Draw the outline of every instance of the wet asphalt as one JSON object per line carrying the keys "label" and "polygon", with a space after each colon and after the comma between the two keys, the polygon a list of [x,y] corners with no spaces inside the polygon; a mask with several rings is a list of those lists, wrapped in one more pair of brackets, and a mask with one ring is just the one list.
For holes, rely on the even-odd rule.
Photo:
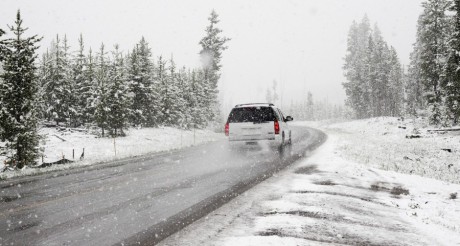
{"label": "wet asphalt", "polygon": [[0,182],[0,245],[153,245],[224,204],[240,194],[298,160],[307,156],[308,152],[320,146],[326,140],[326,135],[320,131],[305,127],[292,127],[293,143],[281,149],[258,144],[252,145],[229,146],[227,141],[223,140],[181,150],[148,155],[99,164],[91,167],[79,168],[33,176],[17,178]]}

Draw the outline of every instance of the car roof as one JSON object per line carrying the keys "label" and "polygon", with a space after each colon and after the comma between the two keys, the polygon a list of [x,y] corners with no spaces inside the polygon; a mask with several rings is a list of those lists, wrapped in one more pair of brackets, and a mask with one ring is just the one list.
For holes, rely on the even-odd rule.
{"label": "car roof", "polygon": [[235,105],[235,108],[246,107],[258,107],[263,106],[270,107],[274,107],[274,104],[272,103],[249,103],[247,104],[239,104]]}

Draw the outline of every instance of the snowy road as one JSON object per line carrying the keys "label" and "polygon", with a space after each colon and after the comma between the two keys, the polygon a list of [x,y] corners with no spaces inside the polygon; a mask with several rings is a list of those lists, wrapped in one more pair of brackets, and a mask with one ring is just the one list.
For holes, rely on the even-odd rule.
{"label": "snowy road", "polygon": [[279,153],[257,146],[246,146],[241,152],[229,151],[225,141],[221,141],[173,152],[153,155],[104,164],[88,169],[70,170],[37,176],[20,178],[0,182],[0,245],[102,245],[125,244],[153,244],[203,216],[301,157],[307,150],[317,148],[326,137],[322,132],[307,127],[295,127],[293,131],[293,144],[289,151]]}
{"label": "snowy road", "polygon": [[278,173],[175,234],[162,241],[159,246],[192,246],[196,245],[207,246],[263,246],[361,245],[460,245],[460,208],[458,199],[450,199],[448,194],[460,191],[460,185],[418,176],[398,173],[369,167],[364,164],[343,159],[337,147],[343,142],[337,133],[326,129],[328,140],[310,156],[299,161]]}

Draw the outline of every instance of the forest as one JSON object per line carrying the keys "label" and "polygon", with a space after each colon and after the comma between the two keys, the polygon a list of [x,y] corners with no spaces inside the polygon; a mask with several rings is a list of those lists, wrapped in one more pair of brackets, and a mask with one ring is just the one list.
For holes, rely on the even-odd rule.
{"label": "forest", "polygon": [[220,77],[222,52],[227,48],[226,44],[229,39],[221,35],[221,31],[217,26],[219,20],[216,12],[212,11],[208,19],[209,23],[201,40],[197,40],[201,47],[197,54],[203,62],[202,66],[197,68],[177,67],[172,55],[167,58],[161,56],[154,58],[148,42],[143,38],[128,52],[123,52],[116,44],[110,51],[102,43],[97,51],[85,47],[83,35],[79,36],[77,49],[70,49],[67,37],[58,35],[40,58],[37,52],[41,39],[39,35],[27,36],[20,10],[13,25],[9,26],[9,31],[0,29],[0,141],[7,143],[1,150],[1,155],[8,156],[10,161],[19,168],[35,162],[39,154],[39,135],[37,131],[39,126],[88,127],[97,126],[101,136],[123,136],[128,127],[146,127],[169,126],[185,129],[202,128],[213,122],[220,120],[217,83]]}
{"label": "forest", "polygon": [[447,126],[458,125],[460,118],[460,1],[438,0],[427,0],[422,3],[423,11],[418,18],[416,39],[410,58],[410,64],[404,67],[400,63],[395,49],[387,44],[376,25],[371,29],[368,17],[364,17],[360,23],[354,22],[350,28],[347,43],[347,52],[345,57],[344,72],[346,80],[343,84],[347,97],[346,105],[353,110],[355,118],[364,118],[382,116],[415,116],[426,117],[429,123],[436,126]]}

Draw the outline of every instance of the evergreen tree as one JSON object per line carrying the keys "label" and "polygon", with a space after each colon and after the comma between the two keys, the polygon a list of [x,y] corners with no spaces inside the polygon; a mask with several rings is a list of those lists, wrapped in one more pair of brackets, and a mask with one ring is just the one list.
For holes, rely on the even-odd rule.
{"label": "evergreen tree", "polygon": [[386,100],[388,97],[388,85],[389,87],[388,79],[389,69],[388,62],[389,60],[388,55],[389,51],[386,43],[381,35],[380,31],[376,25],[373,30],[373,47],[371,57],[370,65],[372,68],[372,74],[370,82],[370,93],[369,97],[372,103],[371,102],[370,116],[378,116],[387,115],[387,105]]}
{"label": "evergreen tree", "polygon": [[210,109],[207,106],[207,102],[206,97],[208,96],[205,89],[206,85],[204,79],[204,74],[202,70],[194,70],[189,74],[190,80],[190,92],[189,109],[190,107],[193,128],[200,128],[205,126],[208,120],[206,112]]}
{"label": "evergreen tree", "polygon": [[24,37],[24,32],[28,29],[23,27],[20,12],[18,9],[15,24],[10,29],[14,36],[1,42],[2,49],[3,71],[0,82],[0,118],[1,140],[6,142],[7,151],[9,152],[8,161],[16,165],[20,169],[27,165],[34,164],[39,154],[38,146],[39,142],[39,136],[37,132],[37,128],[38,120],[37,115],[36,98],[38,90],[38,86],[35,74],[36,68],[34,63],[36,59],[35,51],[38,49],[37,43],[42,39],[35,35],[31,37]]}
{"label": "evergreen tree", "polygon": [[76,127],[77,123],[78,110],[78,105],[76,89],[79,85],[77,83],[76,79],[72,70],[72,57],[70,51],[70,47],[68,44],[67,36],[65,34],[63,41],[63,64],[64,82],[63,101],[66,108],[64,110],[66,118],[66,122],[68,126]]}
{"label": "evergreen tree", "polygon": [[102,132],[102,136],[105,136],[105,131],[108,127],[109,113],[110,109],[108,99],[109,101],[108,90],[109,80],[108,73],[108,69],[109,65],[107,60],[104,43],[102,44],[99,51],[98,56],[97,63],[97,67],[95,75],[96,83],[96,88],[93,99],[92,98],[95,111],[94,114],[94,119],[97,125],[101,128]]}
{"label": "evergreen tree", "polygon": [[86,60],[85,58],[85,63],[83,73],[83,80],[81,85],[78,91],[80,98],[80,105],[83,106],[82,111],[81,119],[82,123],[93,123],[94,121],[95,108],[96,106],[94,102],[97,95],[96,65],[92,50],[90,47],[88,55]]}
{"label": "evergreen tree", "polygon": [[50,63],[51,65],[52,60],[51,56],[47,50],[42,56],[38,69],[37,78],[39,86],[38,96],[37,97],[39,101],[38,105],[37,105],[39,113],[39,118],[42,119],[50,119],[47,115],[47,111],[46,90],[47,83],[50,78],[51,72],[51,68]]}
{"label": "evergreen tree", "polygon": [[453,19],[453,30],[448,45],[448,51],[447,62],[445,66],[445,72],[446,76],[444,82],[443,80],[442,86],[446,94],[446,105],[449,112],[449,116],[451,116],[454,124],[458,124],[460,119],[460,0],[454,0],[453,4],[450,10],[455,12]]}
{"label": "evergreen tree", "polygon": [[72,92],[73,96],[73,100],[72,104],[75,111],[75,116],[74,125],[77,125],[85,123],[88,121],[86,118],[84,113],[86,109],[87,105],[87,99],[89,92],[91,88],[86,82],[85,74],[86,66],[86,57],[84,53],[84,44],[82,35],[81,33],[78,40],[79,48],[75,57],[72,63],[72,74],[73,88]]}
{"label": "evergreen tree", "polygon": [[210,109],[208,114],[210,120],[217,121],[220,114],[218,99],[218,83],[220,75],[222,52],[227,49],[226,43],[231,39],[221,36],[222,30],[216,26],[219,22],[217,13],[213,10],[209,18],[208,19],[210,23],[206,28],[206,34],[199,43],[202,47],[200,54],[203,65],[204,76],[204,80],[207,84],[206,88],[208,97],[209,99],[207,103]]}
{"label": "evergreen tree", "polygon": [[168,117],[165,117],[165,124],[171,126],[179,126],[181,122],[183,115],[182,109],[183,105],[183,99],[180,94],[179,81],[179,77],[176,71],[176,65],[172,56],[169,63],[169,73],[167,76],[167,82],[166,86],[168,87],[169,97],[169,104],[167,108],[168,113],[162,112]]}
{"label": "evergreen tree", "polygon": [[115,50],[113,53],[113,60],[110,65],[108,73],[107,106],[108,107],[107,114],[107,126],[110,130],[110,134],[113,136],[124,135],[123,129],[127,128],[127,124],[129,115],[130,100],[131,100],[129,93],[129,87],[127,83],[124,61],[122,55],[119,50],[119,46],[115,44]]}
{"label": "evergreen tree", "polygon": [[314,109],[313,95],[309,90],[307,93],[306,112],[307,110],[306,115],[307,120],[315,120],[314,117],[313,111]]}
{"label": "evergreen tree", "polygon": [[[417,115],[417,110],[425,108],[425,102],[423,92],[423,86],[419,79],[420,77],[421,66],[420,59],[420,55],[422,42],[419,35],[417,35],[416,41],[413,46],[414,46],[413,50],[410,55],[410,63],[409,65],[405,83],[406,99],[406,113],[413,115]],[[418,26],[422,25],[422,16],[420,16],[418,20]]]}
{"label": "evergreen tree", "polygon": [[401,65],[398,58],[396,50],[391,46],[389,56],[389,72],[388,77],[389,81],[387,97],[386,96],[388,111],[387,115],[392,116],[400,116],[403,112],[403,105],[404,97],[403,90],[404,92],[403,71]]}
{"label": "evergreen tree", "polygon": [[161,95],[159,104],[160,108],[161,116],[157,119],[163,124],[170,125],[171,121],[170,115],[170,111],[172,107],[173,101],[173,94],[172,89],[170,85],[170,80],[167,73],[166,62],[160,55],[157,60],[156,70],[155,78],[158,83],[159,94]]}
{"label": "evergreen tree", "polygon": [[443,106],[443,101],[444,93],[440,85],[443,74],[443,69],[447,51],[446,41],[449,30],[449,22],[445,12],[449,7],[450,2],[446,0],[428,0],[422,4],[424,8],[417,30],[418,41],[420,41],[419,59],[417,62],[420,64],[419,79],[424,88],[424,93],[430,113],[430,124],[439,124],[442,122]]}
{"label": "evergreen tree", "polygon": [[68,48],[66,44],[64,44],[64,49],[61,45],[61,41],[57,35],[53,48],[52,61],[50,64],[50,69],[49,78],[45,78],[46,83],[45,87],[46,93],[46,101],[47,115],[49,120],[55,120],[57,125],[61,122],[66,122],[70,115],[69,111],[71,106],[70,107],[71,82],[69,74],[68,53]]}
{"label": "evergreen tree", "polygon": [[347,97],[347,105],[354,109],[357,118],[362,118],[370,116],[371,99],[370,94],[371,89],[370,88],[370,61],[373,50],[373,40],[369,38],[371,29],[367,16],[366,15],[358,25],[354,20],[349,31],[347,43],[347,52],[345,58],[344,70],[347,81],[343,83]]}
{"label": "evergreen tree", "polygon": [[153,78],[154,70],[151,51],[147,43],[143,37],[141,40],[132,51],[128,67],[128,78],[130,82],[130,90],[134,96],[131,109],[132,113],[131,122],[136,125],[154,126],[158,126],[158,120],[161,116],[160,110],[158,104],[158,97],[159,97],[156,86],[157,82]]}
{"label": "evergreen tree", "polygon": [[[383,38],[377,25],[371,30],[368,19],[366,15],[360,24],[353,22],[349,32],[347,46],[347,53],[345,57],[345,63],[343,67],[347,81],[343,83],[347,97],[346,104],[354,111],[356,118],[396,115],[401,114],[401,108],[404,98],[402,92],[402,70],[396,52],[393,48],[390,49]],[[329,114],[334,111],[332,107],[327,113]]]}
{"label": "evergreen tree", "polygon": [[[3,83],[1,75],[3,72],[3,62],[5,58],[7,53],[7,49],[2,39],[0,39],[0,84],[2,84]],[[1,123],[0,126],[0,138],[3,134],[3,127]],[[4,32],[3,29],[0,28],[0,38],[5,34],[5,30]],[[5,153],[0,152],[0,154],[2,154],[4,155]],[[1,111],[1,107],[0,105],[0,109]]]}
{"label": "evergreen tree", "polygon": [[176,80],[178,100],[176,103],[178,119],[177,120],[176,125],[182,129],[189,129],[191,121],[191,116],[190,109],[188,106],[188,101],[190,101],[191,92],[190,83],[187,72],[185,67],[183,67],[176,73]]}

